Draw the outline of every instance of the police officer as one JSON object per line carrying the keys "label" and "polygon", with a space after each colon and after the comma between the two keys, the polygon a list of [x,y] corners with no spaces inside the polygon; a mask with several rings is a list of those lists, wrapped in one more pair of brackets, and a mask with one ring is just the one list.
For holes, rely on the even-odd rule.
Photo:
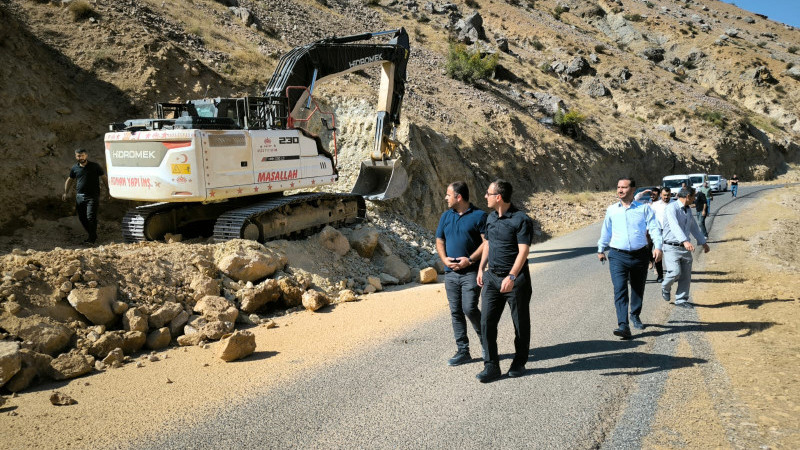
{"label": "police officer", "polygon": [[66,180],[62,199],[66,202],[69,193],[74,185],[76,189],[76,209],[81,224],[88,233],[88,238],[82,243],[89,246],[97,241],[97,216],[99,208],[100,184],[101,179],[105,186],[108,187],[108,180],[104,170],[99,164],[88,160],[88,155],[85,149],[80,148],[75,150],[75,157],[77,161],[72,167]]}
{"label": "police officer", "polygon": [[515,331],[515,354],[508,372],[509,377],[523,376],[528,358],[530,339],[530,315],[529,308],[532,291],[528,259],[529,250],[532,239],[533,225],[531,218],[511,204],[512,184],[500,178],[491,184],[485,194],[489,208],[493,210],[487,219],[484,247],[477,275],[478,284],[483,286],[481,314],[481,328],[484,350],[484,370],[477,375],[478,380],[484,383],[498,379],[501,375],[497,343],[498,324],[506,303],[509,304]]}

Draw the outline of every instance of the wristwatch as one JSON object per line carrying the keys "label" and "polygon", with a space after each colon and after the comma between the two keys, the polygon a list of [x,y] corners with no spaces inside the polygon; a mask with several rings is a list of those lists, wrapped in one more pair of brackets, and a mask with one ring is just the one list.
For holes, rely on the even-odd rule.
{"label": "wristwatch", "polygon": [[468,257],[468,260],[470,264],[474,264],[476,262],[472,260],[471,257]]}
{"label": "wristwatch", "polygon": [[509,274],[508,276],[511,281],[515,281],[516,280],[516,276],[513,274]]}

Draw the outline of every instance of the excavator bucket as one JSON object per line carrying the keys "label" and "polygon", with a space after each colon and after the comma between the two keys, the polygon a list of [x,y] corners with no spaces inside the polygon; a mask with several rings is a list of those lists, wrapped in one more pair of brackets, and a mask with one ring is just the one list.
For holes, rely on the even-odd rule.
{"label": "excavator bucket", "polygon": [[381,200],[387,200],[400,197],[408,186],[408,176],[399,159],[391,159],[374,161],[370,160],[362,161],[359,175],[351,193],[359,195],[370,201]]}

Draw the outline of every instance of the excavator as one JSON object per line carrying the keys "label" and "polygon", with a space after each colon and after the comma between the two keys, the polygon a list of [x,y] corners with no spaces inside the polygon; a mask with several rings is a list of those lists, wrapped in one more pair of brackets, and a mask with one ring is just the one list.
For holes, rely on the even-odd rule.
{"label": "excavator", "polygon": [[[133,119],[111,124],[104,140],[110,195],[115,198],[150,203],[130,209],[122,219],[122,232],[125,242],[161,240],[169,233],[210,234],[218,241],[240,238],[261,241],[305,235],[329,224],[336,226],[360,220],[366,216],[366,200],[377,201],[400,197],[407,188],[408,176],[397,155],[396,127],[399,123],[410,49],[407,31],[400,29],[324,39],[294,49],[283,55],[262,96],[191,100],[181,103],[157,103],[155,118]],[[361,162],[359,175],[350,193],[321,192],[316,188],[336,183],[339,177],[335,116],[321,108],[313,95],[315,86],[327,79],[376,65],[381,67],[374,142],[368,158]],[[363,42],[380,37],[389,39],[383,43]],[[289,195],[284,191],[311,190]]]}

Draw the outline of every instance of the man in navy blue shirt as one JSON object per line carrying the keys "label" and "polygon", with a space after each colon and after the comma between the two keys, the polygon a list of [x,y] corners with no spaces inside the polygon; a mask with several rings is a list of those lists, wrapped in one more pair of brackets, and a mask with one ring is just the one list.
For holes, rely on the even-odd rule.
{"label": "man in navy blue shirt", "polygon": [[[646,235],[648,231],[653,242],[652,256],[655,262],[660,261],[662,254],[662,233],[651,206],[634,201],[635,181],[628,177],[618,179],[617,190],[618,202],[608,206],[601,230],[601,234],[598,244],[598,257],[601,262],[605,262],[606,256],[604,252],[610,248],[608,258],[613,287],[618,328],[613,331],[614,335],[627,339],[631,337],[628,321],[628,307],[630,303],[630,319],[636,329],[645,329],[640,317],[650,255]],[[628,297],[628,282],[631,288],[630,302]]]}
{"label": "man in navy blue shirt", "polygon": [[89,160],[86,150],[80,148],[75,151],[76,164],[72,166],[68,177],[65,182],[63,198],[66,202],[69,191],[75,186],[76,192],[76,210],[80,221],[88,234],[88,238],[82,244],[89,245],[94,244],[97,238],[97,216],[99,208],[99,199],[101,192],[100,183],[101,179],[107,188],[108,184],[107,177],[102,167],[98,164]]}
{"label": "man in navy blue shirt", "polygon": [[484,228],[487,216],[485,212],[474,207],[469,201],[469,189],[464,181],[455,181],[447,187],[445,199],[449,208],[441,216],[436,233],[436,246],[438,254],[445,266],[445,286],[450,308],[452,324],[458,352],[447,362],[452,367],[471,361],[466,324],[467,317],[479,338],[481,337],[481,316],[478,306],[480,287],[477,283],[477,262],[481,259]]}
{"label": "man in navy blue shirt", "polygon": [[483,253],[478,270],[478,284],[484,287],[482,296],[481,327],[484,349],[484,370],[476,375],[480,382],[485,383],[498,379],[501,375],[497,342],[498,324],[506,304],[508,303],[515,332],[515,354],[508,372],[509,377],[523,377],[529,356],[530,336],[530,304],[532,289],[528,260],[529,249],[532,241],[533,225],[531,218],[511,204],[512,184],[499,178],[491,184],[486,192],[487,206],[493,210],[487,218]]}

